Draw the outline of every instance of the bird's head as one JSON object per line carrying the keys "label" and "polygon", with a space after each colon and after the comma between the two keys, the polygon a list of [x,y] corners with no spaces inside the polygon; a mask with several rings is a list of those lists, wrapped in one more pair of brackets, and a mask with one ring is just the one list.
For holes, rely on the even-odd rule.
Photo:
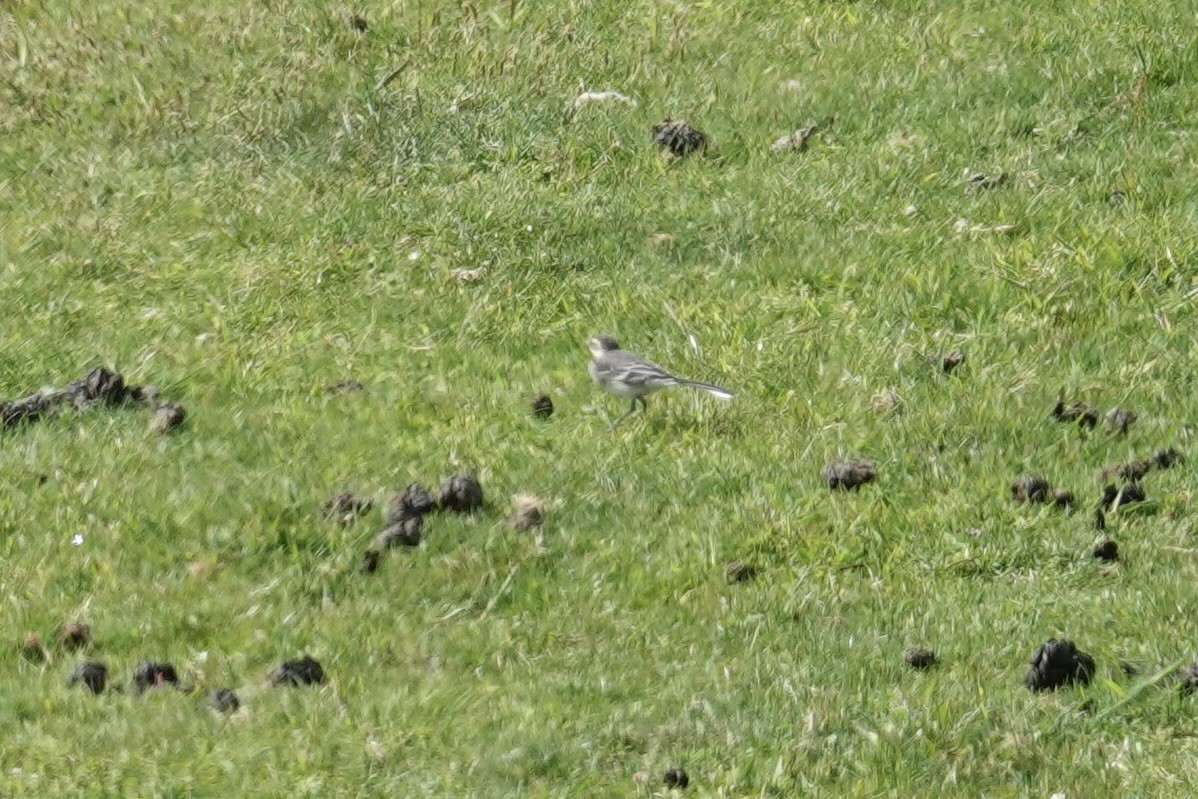
{"label": "bird's head", "polygon": [[588,346],[590,351],[594,357],[600,357],[603,353],[620,349],[619,344],[613,337],[606,335],[599,335],[589,339]]}

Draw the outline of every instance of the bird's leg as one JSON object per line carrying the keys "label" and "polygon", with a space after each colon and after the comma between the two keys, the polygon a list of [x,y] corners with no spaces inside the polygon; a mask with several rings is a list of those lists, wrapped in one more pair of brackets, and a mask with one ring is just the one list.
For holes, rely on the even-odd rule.
{"label": "bird's leg", "polygon": [[644,407],[644,398],[634,397],[631,402],[630,409],[624,414],[611,424],[609,429],[613,430],[629,416],[636,411],[637,403],[639,400]]}

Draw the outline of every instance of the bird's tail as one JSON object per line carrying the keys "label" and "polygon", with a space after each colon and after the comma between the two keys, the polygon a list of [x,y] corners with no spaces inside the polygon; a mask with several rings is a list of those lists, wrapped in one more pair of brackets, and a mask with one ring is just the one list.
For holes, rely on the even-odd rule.
{"label": "bird's tail", "polygon": [[735,395],[731,392],[723,388],[713,384],[689,380],[679,379],[678,384],[705,391],[719,399],[726,401],[732,400]]}

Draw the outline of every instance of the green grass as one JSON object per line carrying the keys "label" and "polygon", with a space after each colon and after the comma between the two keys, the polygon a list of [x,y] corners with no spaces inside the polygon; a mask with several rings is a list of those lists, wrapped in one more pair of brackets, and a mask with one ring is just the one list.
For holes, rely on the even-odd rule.
{"label": "green grass", "polygon": [[[1194,262],[1198,241],[1197,49],[1188,3],[713,3],[367,3],[353,8],[312,2],[127,3],[8,0],[0,15],[0,398],[65,383],[103,362],[185,404],[189,423],[174,437],[149,435],[145,410],[90,411],[0,433],[0,629],[12,645],[0,647],[0,795],[40,797],[631,796],[659,792],[666,767],[683,764],[695,796],[1188,796],[1198,784],[1196,705],[1156,672],[1198,650],[1192,466],[1147,477],[1150,506],[1111,519],[1126,560],[1113,569],[1091,561],[1089,516],[1103,465],[1171,445],[1190,450],[1195,416]],[[473,517],[432,517],[420,549],[392,553],[373,577],[354,573],[380,515],[342,528],[317,515],[330,493],[348,488],[376,496],[467,469],[481,477],[490,506]],[[599,331],[682,373],[738,391],[731,406],[682,393],[651,397],[647,414],[607,431],[622,406],[590,385],[583,341]],[[52,664],[28,662],[15,646],[31,631],[48,640],[67,617],[93,625],[96,656],[124,683],[141,657],[172,661],[197,692],[92,695],[65,686],[79,655],[52,650]],[[1099,663],[1091,686],[1034,696],[1021,683],[1031,651],[1051,635],[1072,638]],[[1126,439],[1084,434],[1047,418],[1059,393],[1136,410],[1141,418]],[[706,155],[667,163],[651,144],[649,126],[665,116],[686,117],[713,139]],[[1039,472],[1082,498],[1074,513],[1012,505],[1006,486],[1021,471]],[[881,477],[857,494],[830,494],[818,474],[829,458],[870,456]],[[272,690],[263,684],[277,662],[309,651],[330,677],[321,689]],[[511,494],[528,491],[548,502],[541,541],[504,525]],[[805,153],[772,155],[773,139],[814,120],[821,128]],[[245,710],[225,719],[203,708],[206,691],[237,687]],[[570,107],[581,88],[622,90],[640,103]],[[901,663],[909,644],[934,647],[943,665],[919,675]],[[1009,174],[1003,188],[967,195],[966,171]],[[969,361],[947,377],[924,360],[958,346]],[[734,559],[758,565],[757,581],[729,586],[723,568]],[[531,419],[528,402],[546,391],[559,409],[550,421]],[[370,392],[330,397],[323,387],[351,376]],[[1008,234],[957,232],[963,226],[1015,225]],[[897,414],[874,401],[889,390],[903,398]],[[361,36],[343,22],[347,10],[369,21]],[[456,268],[484,270],[476,283],[454,280]]]}

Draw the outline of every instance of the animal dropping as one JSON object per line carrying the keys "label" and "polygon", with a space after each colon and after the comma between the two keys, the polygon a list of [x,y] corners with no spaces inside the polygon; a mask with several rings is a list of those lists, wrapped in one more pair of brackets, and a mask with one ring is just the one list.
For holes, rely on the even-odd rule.
{"label": "animal dropping", "polygon": [[39,637],[34,633],[29,633],[19,647],[21,654],[28,660],[32,662],[50,662],[51,658],[50,653],[44,645]]}
{"label": "animal dropping", "polygon": [[1119,559],[1118,545],[1114,540],[1106,536],[1102,536],[1096,540],[1091,549],[1091,553],[1094,558],[1102,561],[1109,562],[1115,561]]}
{"label": "animal dropping", "polygon": [[357,571],[362,574],[372,574],[376,572],[380,566],[382,552],[377,548],[371,548],[365,552],[360,562]]}
{"label": "animal dropping", "polygon": [[59,630],[57,637],[58,644],[68,650],[76,650],[87,646],[91,641],[91,630],[89,626],[75,621],[67,621]]}
{"label": "animal dropping", "polygon": [[904,662],[913,669],[920,670],[928,670],[938,662],[937,657],[933,651],[918,647],[911,647],[906,650],[904,654]]}
{"label": "animal dropping", "polygon": [[484,501],[483,489],[478,480],[469,474],[458,474],[448,478],[442,483],[439,503],[441,510],[462,513],[469,513],[481,507]]}
{"label": "animal dropping", "polygon": [[1031,659],[1025,682],[1028,688],[1034,692],[1053,690],[1068,684],[1088,684],[1095,673],[1095,662],[1090,655],[1077,649],[1072,641],[1052,638],[1038,648]]}
{"label": "animal dropping", "polygon": [[234,691],[228,688],[218,688],[212,692],[209,699],[209,703],[212,708],[218,712],[223,713],[229,713],[236,712],[240,707],[240,700]]}
{"label": "animal dropping", "polygon": [[1053,500],[1055,505],[1062,508],[1067,507],[1073,504],[1075,498],[1073,492],[1067,489],[1058,488],[1053,490]]}
{"label": "animal dropping", "polygon": [[1013,481],[1010,487],[1010,493],[1013,500],[1028,503],[1040,503],[1047,502],[1051,488],[1047,480],[1039,476],[1025,474],[1018,477]]}
{"label": "animal dropping", "polygon": [[394,494],[389,498],[384,514],[384,524],[392,525],[410,517],[423,515],[429,512],[435,507],[435,503],[430,493],[418,484],[412,483],[402,492]]}
{"label": "animal dropping", "polygon": [[309,655],[295,660],[285,661],[270,675],[270,683],[275,686],[285,685],[290,686],[311,685],[323,683],[325,679],[325,673],[320,663]]}
{"label": "animal dropping", "polygon": [[97,695],[103,692],[107,684],[108,676],[108,670],[103,664],[97,661],[84,661],[73,671],[68,680],[70,686],[82,686]]}
{"label": "animal dropping", "polygon": [[532,412],[534,416],[543,419],[549,418],[554,413],[554,406],[551,398],[545,394],[541,394],[534,398],[532,402]]}
{"label": "animal dropping", "polygon": [[725,570],[725,575],[728,582],[733,583],[742,583],[751,581],[756,578],[758,571],[755,566],[739,561],[734,561],[727,566]]}
{"label": "animal dropping", "polygon": [[344,394],[364,392],[366,391],[364,384],[354,379],[342,379],[326,387],[326,392],[332,394]]}
{"label": "animal dropping", "polygon": [[1146,494],[1138,482],[1130,482],[1119,488],[1113,485],[1108,485],[1104,487],[1100,508],[1105,508],[1109,511],[1115,511],[1125,505],[1146,501]]}
{"label": "animal dropping", "polygon": [[1189,695],[1198,692],[1198,660],[1196,662],[1182,670],[1180,674],[1180,690],[1183,695]]}
{"label": "animal dropping", "polygon": [[410,547],[418,546],[422,539],[423,516],[416,515],[406,517],[386,527],[376,538],[372,548],[376,550],[384,550],[401,546]]}
{"label": "animal dropping", "polygon": [[829,462],[821,471],[821,476],[832,490],[856,490],[875,479],[877,475],[876,467],[872,461],[865,459],[840,459]]}
{"label": "animal dropping", "polygon": [[1136,414],[1128,410],[1118,407],[1110,409],[1104,417],[1104,425],[1111,434],[1123,435],[1127,433],[1129,428],[1136,420]]}
{"label": "animal dropping", "polygon": [[371,499],[357,495],[351,492],[345,491],[334,495],[323,505],[322,514],[325,518],[334,519],[343,524],[349,524],[357,517],[363,515],[373,508],[374,503]]}
{"label": "animal dropping", "polygon": [[540,498],[530,494],[521,494],[513,497],[513,512],[509,522],[513,528],[519,531],[527,531],[542,526],[544,519],[544,503]]}
{"label": "animal dropping", "polygon": [[963,351],[958,347],[942,357],[941,362],[942,370],[947,374],[951,373],[965,362],[966,357]]}
{"label": "animal dropping", "polygon": [[667,788],[678,789],[684,789],[688,787],[689,783],[689,778],[685,770],[678,766],[674,766],[666,771],[664,776],[663,781]]}
{"label": "animal dropping", "polygon": [[689,124],[684,120],[676,120],[668,118],[654,125],[652,129],[654,140],[660,147],[676,157],[683,157],[706,147],[707,141],[706,135]]}
{"label": "animal dropping", "polygon": [[1052,411],[1052,416],[1059,421],[1065,423],[1076,423],[1085,428],[1092,429],[1098,424],[1099,416],[1098,410],[1083,403],[1074,403],[1066,405],[1063,399],[1059,399]]}
{"label": "animal dropping", "polygon": [[181,404],[168,402],[157,405],[149,426],[151,431],[158,434],[165,434],[173,431],[182,426],[186,418],[186,413],[184,408]]}
{"label": "animal dropping", "polygon": [[148,660],[141,660],[134,669],[133,680],[135,689],[139,692],[167,684],[177,686],[179,682],[177,673],[172,665]]}

